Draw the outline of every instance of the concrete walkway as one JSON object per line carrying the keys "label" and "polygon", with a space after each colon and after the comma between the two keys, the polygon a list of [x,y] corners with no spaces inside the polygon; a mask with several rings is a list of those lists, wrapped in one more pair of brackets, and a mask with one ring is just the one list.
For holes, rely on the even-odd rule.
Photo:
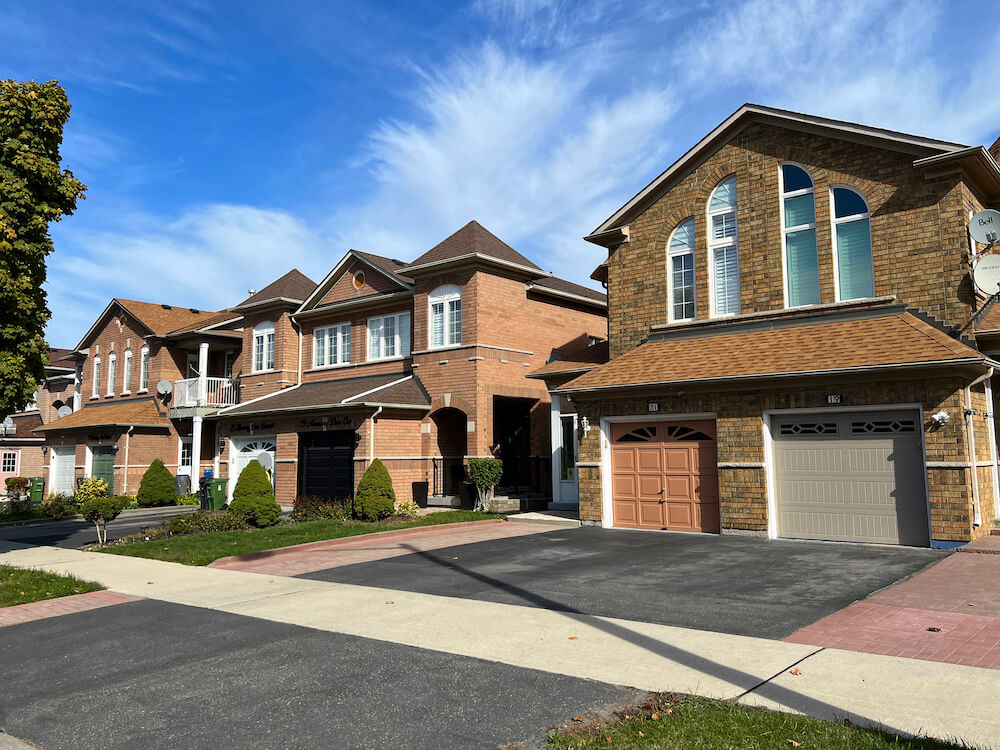
{"label": "concrete walkway", "polygon": [[999,748],[1000,718],[994,708],[1000,691],[1000,671],[828,649],[813,646],[505,604],[220,569],[195,567],[131,557],[0,543],[0,563],[67,573],[99,582],[116,592],[417,647],[646,690],[687,692],[826,717],[847,717],[858,723],[880,725],[895,731],[960,739],[982,747]]}

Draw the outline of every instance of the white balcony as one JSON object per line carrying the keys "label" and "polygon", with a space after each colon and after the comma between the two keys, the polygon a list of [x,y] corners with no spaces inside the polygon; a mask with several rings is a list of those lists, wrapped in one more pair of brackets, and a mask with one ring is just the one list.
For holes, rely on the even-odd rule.
{"label": "white balcony", "polygon": [[227,378],[207,377],[205,381],[205,391],[201,392],[200,385],[202,381],[198,378],[193,378],[175,381],[174,386],[174,393],[171,407],[175,408],[190,407],[209,407],[218,408],[236,405],[239,401],[239,387],[234,380]]}

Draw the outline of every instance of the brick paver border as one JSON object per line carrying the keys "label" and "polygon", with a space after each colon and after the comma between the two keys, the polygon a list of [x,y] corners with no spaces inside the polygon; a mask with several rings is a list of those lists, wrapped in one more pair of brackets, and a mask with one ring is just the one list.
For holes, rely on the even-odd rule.
{"label": "brick paver border", "polygon": [[142,599],[140,597],[108,591],[96,591],[0,608],[0,627],[4,627],[62,615],[71,614]]}

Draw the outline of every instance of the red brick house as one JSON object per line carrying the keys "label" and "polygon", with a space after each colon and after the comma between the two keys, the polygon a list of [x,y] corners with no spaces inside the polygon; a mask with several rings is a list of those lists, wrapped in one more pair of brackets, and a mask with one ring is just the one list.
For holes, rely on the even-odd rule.
{"label": "red brick house", "polygon": [[505,460],[504,488],[514,494],[544,497],[550,495],[550,399],[543,383],[525,376],[545,363],[554,351],[577,339],[606,335],[605,299],[602,293],[553,277],[474,221],[410,263],[352,250],[298,303],[305,290],[289,295],[278,289],[263,290],[231,310],[242,314],[241,404],[220,410],[213,418],[219,428],[221,475],[235,477],[247,461],[260,457],[273,468],[278,500],[289,504],[297,494],[349,497],[366,467],[377,456],[388,466],[398,498],[425,494],[445,505],[457,502],[465,464],[470,457],[496,455]]}
{"label": "red brick house", "polygon": [[581,519],[602,526],[938,546],[958,545],[988,533],[996,515],[998,484],[992,379],[1000,352],[1000,316],[993,298],[976,292],[970,278],[977,250],[967,231],[970,215],[1000,203],[1000,174],[995,151],[747,104],[731,115],[586,238],[608,249],[608,258],[594,273],[608,287],[610,362],[578,365],[575,377],[554,388],[560,399],[572,399],[581,423],[579,457]]}

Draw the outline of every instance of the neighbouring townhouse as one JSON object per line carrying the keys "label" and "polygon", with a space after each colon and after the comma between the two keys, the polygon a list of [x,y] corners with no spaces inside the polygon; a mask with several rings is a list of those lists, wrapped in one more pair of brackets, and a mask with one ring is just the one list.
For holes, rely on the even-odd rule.
{"label": "neighbouring townhouse", "polygon": [[978,250],[967,229],[971,215],[1000,203],[998,148],[975,147],[748,104],[726,119],[585,239],[609,249],[607,259],[594,273],[608,288],[610,360],[602,365],[583,358],[567,368],[575,377],[554,381],[555,365],[546,372],[556,395],[579,413],[580,512],[582,521],[605,526],[928,546],[954,546],[988,533],[996,515],[998,478],[992,379],[1000,352],[1000,311],[993,296],[976,293],[970,276]]}
{"label": "neighbouring townhouse", "polygon": [[207,470],[227,479],[230,498],[238,475],[255,459],[270,470],[279,502],[290,505],[298,494],[343,498],[351,496],[363,472],[376,456],[388,466],[398,496],[452,506],[461,502],[467,462],[472,457],[498,456],[504,460],[503,488],[513,506],[549,497],[552,491],[551,400],[543,381],[526,377],[559,353],[606,340],[606,295],[547,273],[474,221],[410,263],[351,250],[318,285],[295,269],[220,313],[115,298],[69,356],[75,357],[73,413],[34,428],[48,449],[48,490],[70,492],[81,476],[102,476],[118,492],[134,492],[146,467],[158,456],[174,474],[190,477],[192,488]]}

